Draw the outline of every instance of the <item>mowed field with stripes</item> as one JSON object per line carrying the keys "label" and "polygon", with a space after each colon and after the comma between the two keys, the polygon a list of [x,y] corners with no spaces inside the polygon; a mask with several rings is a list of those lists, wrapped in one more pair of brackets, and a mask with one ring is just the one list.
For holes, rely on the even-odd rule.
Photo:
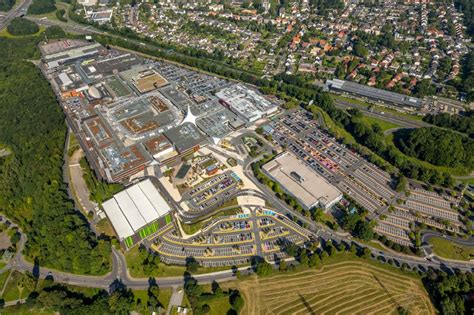
{"label": "mowed field with stripes", "polygon": [[245,300],[245,305],[241,314],[397,314],[397,309],[402,307],[411,314],[435,314],[434,308],[425,289],[418,278],[402,274],[396,270],[392,271],[363,261],[350,260],[323,266],[318,270],[309,270],[286,274],[278,274],[265,278],[254,278],[235,283]]}

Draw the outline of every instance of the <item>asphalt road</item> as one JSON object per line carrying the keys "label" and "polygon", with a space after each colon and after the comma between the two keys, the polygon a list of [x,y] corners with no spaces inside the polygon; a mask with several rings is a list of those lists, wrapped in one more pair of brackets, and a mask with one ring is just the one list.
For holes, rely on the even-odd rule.
{"label": "asphalt road", "polygon": [[[472,271],[474,264],[443,260],[435,256],[429,259],[410,256],[387,251],[380,251],[375,248],[359,243],[351,238],[347,233],[337,233],[322,225],[314,222],[289,208],[270,191],[253,177],[253,173],[249,167],[253,160],[247,159],[244,164],[244,170],[247,175],[265,194],[268,200],[279,209],[278,211],[284,214],[290,214],[308,225],[308,228],[318,236],[325,240],[331,239],[337,242],[343,241],[347,243],[354,241],[360,246],[366,246],[370,248],[373,254],[383,256],[385,260],[393,259],[401,263],[407,263],[410,267],[419,266],[425,269],[429,267],[445,269],[449,267],[467,271]],[[134,279],[128,275],[124,256],[119,252],[113,249],[112,262],[112,272],[102,277],[98,277],[70,274],[56,271],[41,267],[39,271],[39,276],[44,277],[51,273],[57,282],[66,283],[90,287],[108,288],[115,279],[119,279],[130,288],[141,289],[148,289],[148,279]],[[88,26],[77,26],[55,21],[41,20],[31,17],[27,17],[43,26],[59,25],[67,31],[85,34],[90,33],[105,33]],[[367,112],[367,115],[393,122],[407,128],[412,128],[426,126],[423,122],[415,121],[392,115]],[[230,270],[194,276],[200,283],[208,283],[214,280],[219,281],[231,280],[234,273]],[[21,271],[32,271],[34,266],[23,259],[21,253],[26,237],[22,234],[22,242],[19,253],[13,260],[10,267]],[[169,278],[158,278],[157,283],[163,287],[170,287],[183,284],[183,277],[171,277]],[[351,103],[345,104],[337,101],[336,106],[343,107],[358,107]],[[245,267],[240,269],[244,275],[248,271]],[[128,41],[138,43],[142,42],[128,39]],[[359,108],[366,113],[365,108]]]}
{"label": "asphalt road", "polygon": [[[91,287],[100,288],[108,290],[113,282],[118,279],[129,288],[134,289],[146,290],[149,286],[149,278],[132,278],[128,273],[125,258],[120,251],[113,249],[111,257],[112,259],[112,271],[103,276],[94,276],[80,275],[63,272],[43,267],[39,267],[25,260],[22,254],[23,249],[27,239],[25,234],[21,233],[21,238],[18,245],[18,251],[16,255],[4,269],[9,269],[18,270],[23,272],[27,271],[40,278],[45,278],[51,275],[55,282],[86,287]],[[199,275],[193,275],[201,284],[206,283],[210,283],[213,281],[226,281],[234,279],[234,273],[229,266],[229,270]],[[156,279],[156,283],[161,287],[171,287],[182,286],[184,283],[184,275],[181,277],[161,277]],[[243,275],[248,273],[247,267],[238,268]]]}
{"label": "asphalt road", "polygon": [[12,20],[16,17],[18,17],[24,14],[26,14],[28,8],[32,2],[32,0],[23,0],[19,5],[15,7],[4,15],[4,16],[0,17],[0,29],[2,29],[7,26],[10,22]]}
{"label": "asphalt road", "polygon": [[379,119],[396,124],[404,128],[413,128],[426,127],[430,125],[422,121],[415,120],[396,115],[385,111],[383,115],[379,110],[375,109],[372,111],[367,110],[364,106],[349,102],[337,99],[334,102],[335,106],[342,109],[352,108],[356,108],[363,112],[365,115]]}
{"label": "asphalt road", "polygon": [[443,238],[457,244],[464,246],[474,247],[474,237],[471,237],[466,239],[458,238],[447,235],[445,235],[436,231],[428,230],[423,230],[421,231],[422,235],[422,243],[424,243],[429,244],[429,240],[434,237]]}

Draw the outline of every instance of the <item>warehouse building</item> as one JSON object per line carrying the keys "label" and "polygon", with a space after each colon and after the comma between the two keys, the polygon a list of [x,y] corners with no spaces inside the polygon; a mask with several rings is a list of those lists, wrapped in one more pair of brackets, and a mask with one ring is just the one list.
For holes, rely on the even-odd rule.
{"label": "warehouse building", "polygon": [[171,222],[170,207],[154,185],[151,180],[147,179],[120,192],[111,199],[103,203],[103,208],[113,227],[119,240],[124,248],[129,249],[167,224]]}
{"label": "warehouse building", "polygon": [[314,207],[321,207],[327,210],[342,199],[342,193],[336,188],[315,172],[302,161],[291,153],[285,152],[263,166],[262,168],[267,175],[273,180],[279,183],[285,191],[293,196],[300,204],[304,209],[308,210]]}
{"label": "warehouse building", "polygon": [[82,60],[96,56],[106,49],[99,43],[90,43],[86,41],[72,40],[66,40],[62,41],[57,41],[40,46],[43,53],[43,61],[47,67],[50,70],[66,64],[71,64],[78,60]]}
{"label": "warehouse building", "polygon": [[423,102],[421,99],[393,92],[375,88],[360,84],[348,81],[337,79],[332,80],[327,80],[326,85],[327,89],[337,92],[349,94],[360,97],[366,98],[375,102],[402,107],[406,107],[418,109],[421,109]]}

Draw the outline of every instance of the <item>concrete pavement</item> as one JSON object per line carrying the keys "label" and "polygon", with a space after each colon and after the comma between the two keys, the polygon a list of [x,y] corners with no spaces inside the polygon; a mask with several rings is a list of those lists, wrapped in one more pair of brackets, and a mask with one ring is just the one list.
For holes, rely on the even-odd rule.
{"label": "concrete pavement", "polygon": [[96,204],[90,200],[90,193],[86,183],[83,176],[83,171],[80,162],[81,159],[84,155],[82,149],[77,149],[69,159],[68,164],[68,170],[67,174],[69,177],[68,182],[76,200],[77,200],[82,211],[86,214],[97,207],[97,204]]}
{"label": "concrete pavement", "polygon": [[177,307],[182,305],[182,303],[184,295],[184,291],[181,287],[178,291],[178,288],[175,286],[173,286],[173,290],[169,303],[168,308],[166,312],[167,315],[170,315],[172,311],[173,307]]}

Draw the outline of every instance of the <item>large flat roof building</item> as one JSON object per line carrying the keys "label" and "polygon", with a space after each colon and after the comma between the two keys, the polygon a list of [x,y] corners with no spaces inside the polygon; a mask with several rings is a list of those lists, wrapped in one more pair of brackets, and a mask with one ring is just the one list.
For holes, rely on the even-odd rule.
{"label": "large flat roof building", "polygon": [[327,209],[339,201],[342,197],[342,193],[336,188],[315,172],[301,160],[289,152],[285,152],[266,164],[262,168],[266,174],[281,185],[283,189],[296,198],[303,208],[307,210],[318,206]]}
{"label": "large flat roof building", "polygon": [[171,221],[171,217],[169,213],[171,209],[168,204],[151,181],[147,179],[124,190],[118,193],[112,198],[103,203],[103,208],[113,227],[117,235],[120,242],[127,248],[131,247],[156,231]]}
{"label": "large flat roof building", "polygon": [[105,48],[101,44],[97,43],[93,43],[77,41],[64,41],[60,42],[55,42],[51,44],[44,45],[41,51],[49,51],[52,53],[43,53],[43,62],[47,65],[48,69],[52,69],[65,64],[70,64],[76,61],[81,60],[92,57],[101,53]]}
{"label": "large flat roof building", "polygon": [[351,94],[358,96],[363,97],[379,102],[397,106],[404,107],[421,108],[423,103],[421,99],[397,93],[376,88],[348,81],[338,79],[326,80],[326,87],[331,90]]}
{"label": "large flat roof building", "polygon": [[272,115],[278,111],[278,106],[259,93],[241,84],[237,84],[223,89],[216,94],[220,101],[247,123],[251,123],[265,116]]}

